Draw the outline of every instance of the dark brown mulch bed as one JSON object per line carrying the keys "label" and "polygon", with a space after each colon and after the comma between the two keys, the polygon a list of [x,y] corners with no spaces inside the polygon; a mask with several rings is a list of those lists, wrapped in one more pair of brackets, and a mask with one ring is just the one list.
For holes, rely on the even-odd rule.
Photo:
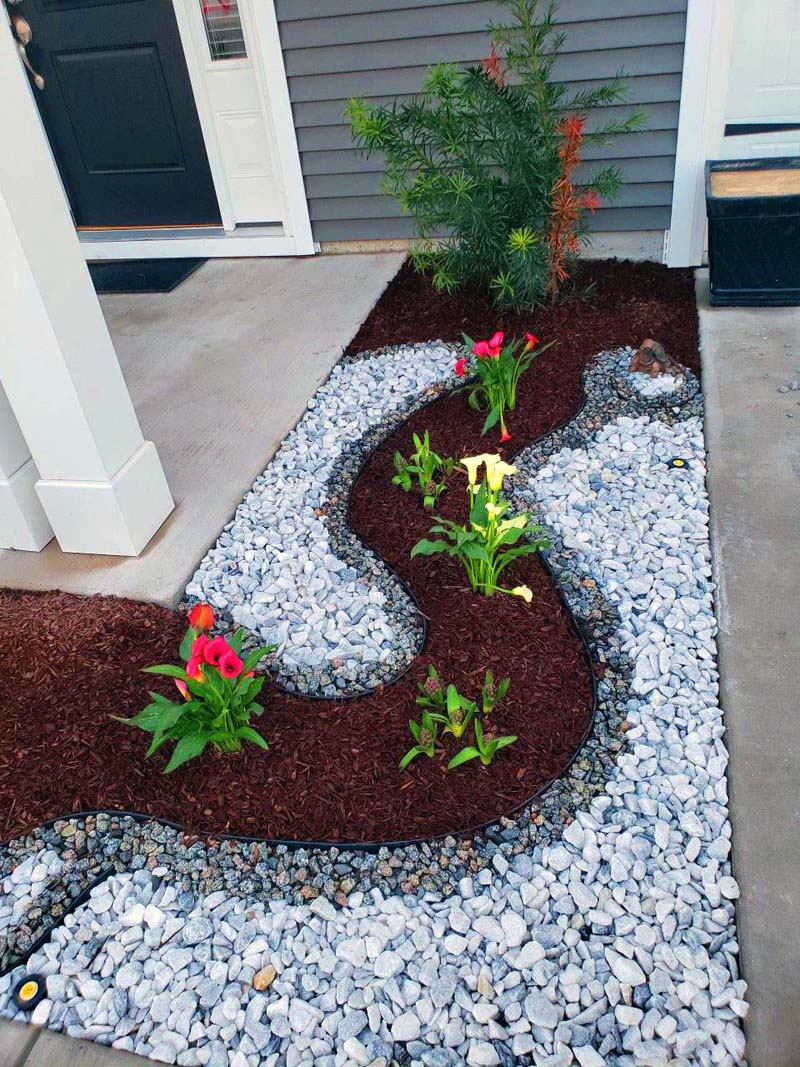
{"label": "dark brown mulch bed", "polygon": [[[589,725],[592,692],[589,669],[554,585],[536,560],[519,564],[509,583],[527,582],[535,592],[532,606],[510,597],[472,596],[456,563],[442,558],[409,560],[410,546],[428,530],[429,518],[412,499],[389,485],[393,448],[407,449],[412,429],[430,427],[434,448],[457,456],[495,448],[495,438],[479,438],[480,421],[458,393],[434,402],[375,452],[353,490],[351,520],[358,534],[410,582],[431,625],[427,647],[408,675],[379,694],[347,703],[309,701],[275,690],[266,693],[267,714],[257,723],[272,744],[268,754],[252,746],[234,756],[209,755],[166,778],[160,774],[165,758],[143,759],[147,738],[111,718],[139,711],[154,680],[139,673],[144,664],[173,660],[185,620],[166,609],[111,598],[0,592],[0,674],[3,691],[3,729],[0,735],[0,833],[3,837],[67,811],[94,808],[131,809],[182,822],[191,830],[319,840],[365,841],[435,835],[483,822],[516,807],[568,764]],[[597,350],[655,335],[677,359],[696,367],[697,328],[690,272],[669,272],[656,266],[602,263],[585,266],[580,284],[594,284],[590,296],[524,319],[501,315],[467,297],[441,297],[404,267],[350,346],[360,349],[427,337],[458,338],[461,329],[482,337],[501,324],[511,332],[526,327],[557,343],[535,363],[521,390],[506,457],[574,414],[581,402],[580,370]],[[406,720],[415,713],[416,684],[431,663],[464,691],[477,692],[486,666],[513,679],[508,698],[493,714],[502,732],[517,733],[520,740],[486,769],[474,764],[446,773],[443,759],[419,758],[405,774],[396,765],[411,742]],[[454,516],[464,504],[463,481],[454,475],[453,488],[442,500],[442,512]]]}
{"label": "dark brown mulch bed", "polygon": [[354,352],[373,349],[387,345],[430,339],[460,341],[463,332],[474,338],[488,337],[497,328],[519,336],[529,329],[544,339],[556,339],[556,350],[564,383],[573,395],[578,387],[576,371],[590,356],[603,349],[640,342],[650,336],[664,344],[669,354],[699,374],[698,329],[692,270],[668,269],[660,264],[607,260],[581,262],[570,291],[562,303],[529,314],[496,309],[482,292],[437,293],[426,278],[418,275],[407,262],[386,290],[348,347]]}

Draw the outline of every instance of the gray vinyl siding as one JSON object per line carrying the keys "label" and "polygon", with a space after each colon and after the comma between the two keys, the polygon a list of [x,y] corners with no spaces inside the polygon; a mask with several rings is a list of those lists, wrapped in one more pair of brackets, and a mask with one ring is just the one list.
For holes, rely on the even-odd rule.
{"label": "gray vinyl siding", "polygon": [[[488,0],[275,0],[314,238],[318,241],[408,237],[414,233],[410,219],[403,217],[394,201],[379,192],[383,165],[379,157],[367,159],[355,150],[342,113],[350,96],[364,96],[375,104],[416,94],[432,62],[474,63],[488,53],[486,23],[504,18],[505,8]],[[609,146],[588,148],[586,170],[597,160],[618,164],[625,182],[618,199],[599,210],[591,221],[593,229],[609,231],[664,229],[669,227],[686,15],[686,0],[561,0],[558,17],[567,36],[564,51],[556,65],[556,75],[580,88],[611,76],[622,67],[628,75],[628,104],[643,106],[647,117],[645,130],[618,138]],[[605,109],[598,119],[607,118],[617,109]]]}

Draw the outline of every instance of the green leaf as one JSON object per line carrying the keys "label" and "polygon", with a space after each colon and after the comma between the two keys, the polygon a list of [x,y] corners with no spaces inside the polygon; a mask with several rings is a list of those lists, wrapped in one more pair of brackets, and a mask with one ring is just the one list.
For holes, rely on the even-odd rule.
{"label": "green leaf", "polygon": [[467,746],[455,755],[448,763],[448,769],[453,769],[463,764],[468,761],[479,757],[480,753],[477,749],[471,746]]}
{"label": "green leaf", "polygon": [[262,689],[265,681],[264,676],[250,679],[244,678],[243,680],[245,684],[241,684],[240,688],[237,687],[237,694],[245,704],[252,702]]}
{"label": "green leaf", "polygon": [[[167,706],[154,703],[146,707],[134,717],[128,718],[113,716],[116,720],[139,728],[147,732],[153,732],[167,728],[179,718],[184,709],[180,706],[171,704]],[[170,711],[174,713],[170,722]]]}
{"label": "green leaf", "polygon": [[243,628],[239,627],[228,640],[229,645],[238,656],[240,654],[244,638],[244,632]]}
{"label": "green leaf", "polygon": [[256,730],[249,726],[240,726],[236,732],[237,736],[243,739],[248,740],[265,750],[269,747],[267,742]]}
{"label": "green leaf", "polygon": [[178,742],[170,760],[165,768],[164,773],[169,774],[188,761],[199,756],[206,746],[206,738],[196,733],[184,736]]}
{"label": "green leaf", "polygon": [[262,646],[247,654],[243,662],[243,673],[251,671],[255,669],[263,658],[273,652],[278,646],[274,644]]}
{"label": "green leaf", "polygon": [[411,552],[412,558],[418,555],[429,556],[444,551],[448,551],[450,546],[444,541],[440,539],[433,541],[422,539],[416,543]]}
{"label": "green leaf", "polygon": [[191,653],[191,647],[198,635],[198,632],[193,628],[189,626],[180,644],[179,653],[180,657],[185,661],[189,660]]}
{"label": "green leaf", "polygon": [[399,769],[404,770],[418,755],[422,754],[422,749],[417,746],[415,746],[404,755],[399,764]]}
{"label": "green leaf", "polygon": [[500,408],[493,407],[489,412],[484,423],[480,434],[483,435],[497,423],[500,417]]}
{"label": "green leaf", "polygon": [[151,756],[166,742],[174,739],[169,733],[162,733],[156,732],[152,739],[144,758],[148,758]]}
{"label": "green leaf", "polygon": [[500,737],[496,741],[496,749],[498,750],[513,744],[517,739],[517,735],[508,735]]}
{"label": "green leaf", "polygon": [[188,688],[191,693],[198,698],[202,704],[206,704],[210,703],[209,696],[208,682],[198,682],[187,677],[186,682]]}
{"label": "green leaf", "polygon": [[162,705],[171,706],[174,702],[165,697],[164,695],[154,691],[149,691],[149,695],[154,702]]}
{"label": "green leaf", "polygon": [[471,542],[466,542],[461,549],[462,553],[468,558],[472,559],[476,559],[487,563],[491,562],[490,557],[485,547],[479,543]]}
{"label": "green leaf", "polygon": [[170,677],[186,680],[187,677],[185,669],[171,664],[163,664],[143,668],[143,672],[147,673],[163,675]]}

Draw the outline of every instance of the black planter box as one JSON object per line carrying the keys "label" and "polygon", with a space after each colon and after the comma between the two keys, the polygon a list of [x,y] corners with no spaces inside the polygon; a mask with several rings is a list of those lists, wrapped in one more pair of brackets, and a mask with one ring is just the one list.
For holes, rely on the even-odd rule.
{"label": "black planter box", "polygon": [[783,306],[800,304],[800,193],[779,191],[765,194],[729,193],[720,196],[720,190],[712,191],[712,176],[724,172],[773,171],[800,171],[800,157],[707,162],[705,177],[706,200],[709,230],[709,253],[711,304],[717,306]]}

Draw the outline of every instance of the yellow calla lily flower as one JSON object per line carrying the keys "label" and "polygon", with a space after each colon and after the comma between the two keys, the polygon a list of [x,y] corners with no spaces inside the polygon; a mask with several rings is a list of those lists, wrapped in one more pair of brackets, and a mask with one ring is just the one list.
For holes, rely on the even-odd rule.
{"label": "yellow calla lily flower", "polygon": [[470,486],[475,486],[477,479],[477,472],[479,467],[485,463],[488,472],[500,458],[497,454],[481,454],[471,457],[466,457],[461,459],[460,463],[467,471]]}
{"label": "yellow calla lily flower", "polygon": [[522,585],[514,588],[510,591],[513,595],[522,597],[528,604],[532,601],[533,595],[529,587]]}
{"label": "yellow calla lily flower", "polygon": [[515,474],[518,468],[499,459],[493,466],[490,471],[487,464],[487,483],[490,490],[496,492],[500,490],[505,476]]}
{"label": "yellow calla lily flower", "polygon": [[505,509],[490,501],[486,505],[486,511],[490,518],[496,518],[502,514]]}
{"label": "yellow calla lily flower", "polygon": [[[523,514],[504,521],[499,524],[497,528],[499,534],[501,534],[507,530],[517,528],[521,529],[526,526],[528,519],[527,515]],[[487,511],[489,506],[487,505]]]}

